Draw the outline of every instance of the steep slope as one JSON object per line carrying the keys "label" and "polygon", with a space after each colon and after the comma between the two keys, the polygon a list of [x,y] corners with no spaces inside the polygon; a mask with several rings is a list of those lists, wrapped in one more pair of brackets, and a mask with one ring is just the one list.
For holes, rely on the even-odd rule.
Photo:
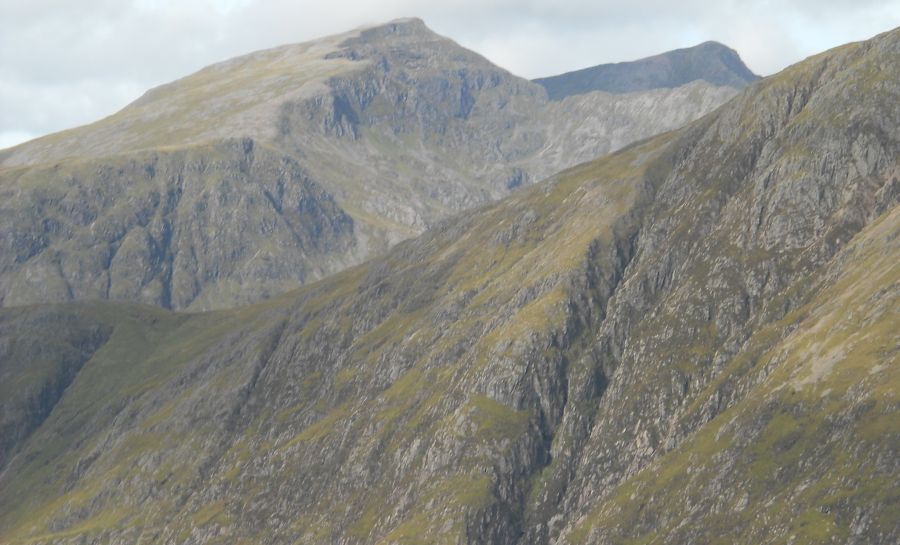
{"label": "steep slope", "polygon": [[741,354],[669,424],[675,430],[696,429],[699,422],[707,422],[692,437],[631,477],[601,501],[589,500],[593,507],[567,527],[563,543],[599,543],[629,539],[641,542],[698,543],[726,542],[861,543],[896,542],[900,517],[900,427],[898,423],[900,367],[897,321],[900,316],[900,244],[900,208],[895,207],[857,237],[834,259],[809,302],[749,337]]}
{"label": "steep slope", "polygon": [[0,188],[0,229],[5,235],[0,260],[0,295],[7,306],[52,300],[123,299],[174,308],[228,306],[251,301],[295,287],[297,282],[319,278],[358,260],[353,220],[291,158],[246,139],[160,151],[148,151],[94,161],[80,161],[8,171]]}
{"label": "steep slope", "polygon": [[719,86],[727,86],[741,89],[759,78],[748,69],[735,51],[719,43],[709,41],[693,47],[675,50],[635,61],[600,65],[563,74],[534,80],[545,88],[551,100],[560,100],[566,97],[597,91],[605,91],[613,93],[625,93],[660,88],[674,88],[693,81],[701,80]]}
{"label": "steep slope", "polygon": [[[419,20],[403,20],[307,43],[262,51],[221,63],[154,90],[116,114],[91,125],[55,134],[0,152],[0,190],[5,198],[0,220],[7,236],[0,240],[0,300],[4,305],[101,297],[154,303],[177,309],[222,308],[284,290],[361,261],[453,214],[498,199],[516,188],[644,137],[681,126],[718,106],[736,93],[733,88],[702,84],[621,95],[594,93],[551,103],[540,86],[514,76],[430,30]],[[265,149],[268,163],[289,165],[290,176],[270,167],[246,173],[239,185],[246,194],[245,205],[235,205],[233,190],[219,197],[218,216],[226,215],[235,231],[215,241],[221,250],[205,256],[188,209],[233,183],[230,167],[254,162],[254,150]],[[334,201],[326,213],[305,218],[296,236],[288,234],[282,205],[263,197],[275,187],[292,197],[313,190],[318,199]],[[151,194],[161,185],[181,189],[166,205],[178,212],[159,211],[158,204],[122,202],[122,194]],[[194,159],[187,169],[164,168],[169,181],[134,173],[155,171],[157,159],[186,155]],[[149,217],[158,217],[169,232],[191,238],[189,244],[142,232]],[[129,268],[127,287],[116,289],[117,266]],[[93,236],[92,222],[112,223],[114,230]],[[122,218],[113,212],[124,207],[144,219]],[[298,218],[306,213],[293,202],[283,204]],[[269,225],[279,225],[283,233],[269,239]],[[89,207],[85,194],[104,204]],[[221,253],[230,255],[237,263],[226,265]],[[266,259],[250,260],[261,248]],[[330,224],[340,224],[337,241]],[[51,289],[39,287],[46,277]],[[321,224],[324,239],[316,239]]]}
{"label": "steep slope", "polygon": [[[0,406],[19,435],[5,446],[7,460],[0,476],[0,534],[7,543],[547,543],[616,542],[850,542],[884,544],[897,542],[898,351],[896,330],[900,274],[900,110],[900,30],[817,56],[746,89],[737,99],[696,123],[563,173],[484,209],[443,223],[378,258],[271,301],[232,311],[184,315],[107,302],[0,310],[0,374],[40,359],[42,349],[30,340],[41,323],[60,323],[60,357],[75,352],[79,370],[45,417],[22,409],[35,394],[24,394]],[[40,364],[34,376],[59,377],[58,367]]]}

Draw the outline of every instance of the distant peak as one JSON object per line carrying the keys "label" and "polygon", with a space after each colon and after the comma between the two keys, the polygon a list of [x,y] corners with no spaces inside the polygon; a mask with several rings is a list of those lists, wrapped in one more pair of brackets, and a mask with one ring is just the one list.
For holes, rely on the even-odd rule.
{"label": "distant peak", "polygon": [[409,25],[425,27],[426,26],[424,22],[421,18],[415,17],[402,17],[391,20],[383,25]]}
{"label": "distant peak", "polygon": [[[689,51],[705,52],[729,54],[739,58],[738,52],[727,45],[717,41],[706,41],[691,47],[683,49]],[[664,53],[661,55],[666,55],[669,53]]]}
{"label": "distant peak", "polygon": [[566,97],[596,91],[623,93],[660,88],[673,88],[698,80],[703,80],[714,85],[742,88],[759,78],[743,62],[735,50],[719,42],[706,41],[694,46],[678,49],[634,61],[600,65],[555,76],[536,79],[535,82],[545,87],[551,99],[560,100]]}
{"label": "distant peak", "polygon": [[726,49],[730,51],[733,49],[722,43],[717,41],[709,40],[687,49],[702,48],[711,48]]}
{"label": "distant peak", "polygon": [[395,19],[385,22],[363,26],[361,30],[366,31],[379,30],[377,31],[392,32],[425,31],[430,31],[423,20],[417,17],[408,17]]}

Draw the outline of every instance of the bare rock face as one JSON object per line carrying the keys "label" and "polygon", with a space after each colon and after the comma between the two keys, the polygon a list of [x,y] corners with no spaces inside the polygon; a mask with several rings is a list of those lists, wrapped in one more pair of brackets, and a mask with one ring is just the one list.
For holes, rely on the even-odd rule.
{"label": "bare rock face", "polygon": [[0,254],[0,298],[6,306],[70,299],[122,299],[175,308],[212,308],[250,302],[341,269],[352,261],[356,247],[352,220],[334,201],[331,195],[310,179],[293,159],[247,139],[165,152],[150,151],[106,159],[72,162],[15,170],[5,175],[11,183],[0,188],[4,210],[0,217],[0,230],[5,233]]}
{"label": "bare rock face", "polygon": [[[370,261],[263,303],[226,311],[185,315],[132,304],[97,302],[0,310],[0,377],[20,376],[26,360],[68,363],[37,365],[16,396],[0,397],[4,428],[16,430],[5,443],[0,478],[0,534],[8,543],[431,543],[520,544],[760,542],[894,544],[900,537],[896,514],[900,451],[896,318],[900,296],[900,100],[900,30],[818,55],[749,87],[724,107],[694,123],[568,170],[479,210],[445,221]],[[63,394],[30,406],[40,383],[68,383]],[[61,342],[45,350],[32,339],[51,322]]]}
{"label": "bare rock face", "polygon": [[145,302],[175,309],[214,309],[259,300],[358,263],[456,213],[485,204],[565,168],[662,131],[674,129],[716,108],[736,93],[734,88],[697,81],[681,87],[625,94],[591,93],[552,103],[541,86],[517,77],[410,19],[232,59],[153,90],[118,113],[94,124],[49,136],[0,152],[0,189],[4,197],[0,218],[5,238],[0,244],[0,300],[4,305],[99,298]]}

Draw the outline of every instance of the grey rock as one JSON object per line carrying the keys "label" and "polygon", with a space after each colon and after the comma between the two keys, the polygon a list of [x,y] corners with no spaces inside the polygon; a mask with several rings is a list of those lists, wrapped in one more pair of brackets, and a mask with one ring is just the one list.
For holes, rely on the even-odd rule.
{"label": "grey rock", "polygon": [[[0,152],[0,185],[4,194],[0,223],[4,237],[0,244],[0,300],[5,305],[100,298],[145,302],[177,309],[225,308],[277,294],[369,258],[461,211],[484,205],[556,172],[659,132],[673,129],[716,108],[736,93],[735,89],[696,82],[682,87],[619,95],[593,93],[551,103],[542,87],[517,77],[429,30],[420,20],[403,20],[311,42],[258,52],[221,63],[151,91],[116,114],[91,125],[55,134]],[[274,166],[259,167],[253,147],[264,149],[268,163],[283,162],[302,175],[303,183]],[[329,201],[327,213],[302,208],[320,198],[301,200],[305,183]],[[184,155],[193,157],[183,173],[155,161]],[[210,187],[213,170],[220,172],[216,188]],[[282,212],[281,193],[293,200]],[[229,168],[240,174],[232,182]],[[198,206],[196,219],[187,211]]]}
{"label": "grey rock", "polygon": [[674,88],[695,81],[701,80],[719,86],[726,86],[740,89],[759,79],[743,62],[735,51],[720,43],[709,41],[693,47],[675,50],[635,61],[600,65],[563,74],[533,80],[545,88],[552,100],[561,100],[567,97],[598,91],[624,93],[661,88]]}

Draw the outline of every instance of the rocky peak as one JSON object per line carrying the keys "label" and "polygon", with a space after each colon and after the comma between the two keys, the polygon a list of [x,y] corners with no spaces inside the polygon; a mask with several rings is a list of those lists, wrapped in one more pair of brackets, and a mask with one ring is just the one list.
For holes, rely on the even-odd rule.
{"label": "rocky peak", "polygon": [[759,78],[743,62],[735,50],[715,41],[708,41],[692,47],[675,50],[634,61],[600,65],[559,75],[533,80],[546,88],[551,99],[560,100],[568,96],[583,94],[593,91],[604,91],[612,93],[623,93],[658,88],[674,88],[699,79],[715,85],[742,88]]}
{"label": "rocky peak", "polygon": [[393,65],[402,65],[408,68],[419,69],[426,67],[440,71],[458,69],[479,69],[505,72],[480,55],[461,46],[452,40],[433,32],[420,18],[404,18],[373,26],[361,28],[355,33],[350,33],[345,41],[340,42],[337,50],[330,54],[326,58],[344,58],[356,61],[367,59],[386,69]]}
{"label": "rocky peak", "polygon": [[359,40],[366,42],[380,42],[388,40],[407,39],[411,37],[420,38],[426,37],[435,39],[440,37],[428,27],[422,19],[416,17],[395,19],[384,23],[362,28],[360,33]]}

